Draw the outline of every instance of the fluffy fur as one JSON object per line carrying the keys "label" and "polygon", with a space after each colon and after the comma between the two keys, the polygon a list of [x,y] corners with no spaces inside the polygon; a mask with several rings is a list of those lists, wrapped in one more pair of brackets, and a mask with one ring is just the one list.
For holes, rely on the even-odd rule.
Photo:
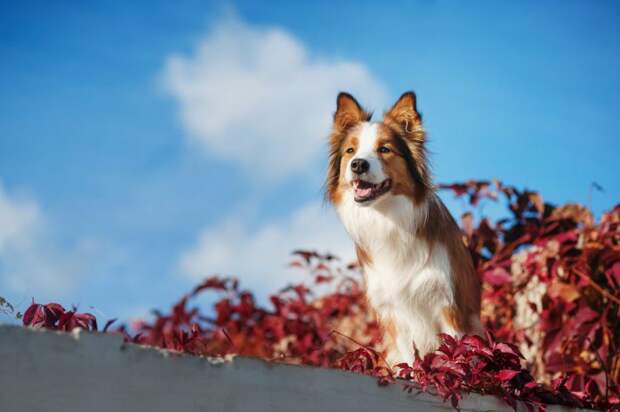
{"label": "fluffy fur", "polygon": [[412,361],[415,349],[422,355],[438,347],[438,333],[457,335],[481,332],[480,313],[480,283],[458,226],[434,191],[430,175],[425,146],[426,137],[416,105],[416,95],[407,91],[385,114],[382,122],[371,122],[371,117],[350,94],[339,93],[330,142],[330,152],[325,195],[335,207],[355,246],[365,276],[368,300],[384,330],[388,360],[391,364]]}

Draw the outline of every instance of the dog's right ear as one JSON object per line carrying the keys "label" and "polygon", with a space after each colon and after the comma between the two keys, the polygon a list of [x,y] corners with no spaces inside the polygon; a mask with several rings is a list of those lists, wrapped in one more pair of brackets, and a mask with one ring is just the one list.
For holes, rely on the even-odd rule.
{"label": "dog's right ear", "polygon": [[370,115],[364,110],[353,96],[344,92],[339,92],[337,99],[337,108],[334,117],[333,127],[336,132],[342,132],[360,122],[370,120]]}
{"label": "dog's right ear", "polygon": [[384,119],[386,119],[394,122],[402,128],[403,132],[409,134],[418,131],[423,131],[421,116],[417,110],[417,99],[415,93],[412,91],[408,91],[401,95],[401,96],[393,106],[384,115]]}

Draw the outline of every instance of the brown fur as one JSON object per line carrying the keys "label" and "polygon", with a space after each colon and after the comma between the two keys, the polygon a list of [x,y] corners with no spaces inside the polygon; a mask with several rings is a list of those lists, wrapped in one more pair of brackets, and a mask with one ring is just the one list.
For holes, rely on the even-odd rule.
{"label": "brown fur", "polygon": [[437,196],[433,193],[428,201],[429,210],[427,224],[421,227],[418,234],[428,242],[431,248],[438,242],[443,243],[446,247],[452,270],[451,276],[453,280],[455,305],[444,309],[444,318],[459,332],[468,333],[481,331],[472,329],[478,325],[471,325],[471,315],[480,313],[481,285],[470,254],[462,238],[462,232],[445,206]]}
{"label": "brown fur", "polygon": [[385,318],[380,320],[380,326],[383,333],[383,343],[387,348],[396,344],[397,334],[397,328],[394,319],[390,318]]}
{"label": "brown fur", "polygon": [[356,253],[358,260],[359,264],[363,267],[368,265],[372,263],[372,261],[370,255],[362,248],[358,245],[356,245]]}
{"label": "brown fur", "polygon": [[383,123],[379,125],[378,132],[380,136],[376,147],[385,146],[389,148],[390,152],[384,154],[380,153],[380,156],[385,166],[385,172],[393,180],[392,194],[397,195],[402,194],[412,199],[416,204],[420,204],[423,200],[430,187],[428,176],[424,176],[422,173],[428,174],[424,167],[418,165],[419,162],[425,162],[426,155],[424,151],[417,152],[415,156],[406,141],[406,137],[402,136],[399,131]]}
{"label": "brown fur", "polygon": [[417,110],[416,95],[412,92],[405,92],[398,100],[384,115],[383,124],[389,128],[392,132],[392,138],[403,154],[408,166],[411,177],[416,184],[418,191],[414,193],[414,197],[418,202],[423,198],[427,191],[431,190],[432,186],[425,145],[426,139],[426,134],[422,126],[421,116]]}

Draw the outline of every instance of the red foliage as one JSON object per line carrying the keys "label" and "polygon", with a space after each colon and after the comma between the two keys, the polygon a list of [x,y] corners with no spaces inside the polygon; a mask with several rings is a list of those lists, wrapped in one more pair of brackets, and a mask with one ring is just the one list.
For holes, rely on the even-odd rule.
{"label": "red foliage", "polygon": [[[213,277],[206,280],[185,296],[167,313],[155,312],[155,321],[135,324],[133,336],[123,326],[117,329],[128,341],[199,355],[237,354],[290,363],[339,368],[376,376],[383,385],[401,378],[407,390],[430,391],[450,400],[456,408],[464,391],[498,396],[514,406],[519,399],[530,408],[544,409],[545,402],[583,407],[620,410],[620,356],[617,351],[620,340],[620,205],[606,213],[597,224],[588,210],[580,205],[554,206],[544,202],[539,193],[521,190],[496,182],[472,181],[440,186],[451,191],[474,208],[484,201],[506,200],[510,215],[494,223],[469,211],[460,219],[466,240],[483,282],[482,319],[488,331],[487,339],[468,335],[459,339],[444,335],[439,350],[416,360],[413,365],[388,365],[382,355],[381,331],[367,310],[360,274],[355,264],[340,268],[334,256],[296,250],[293,265],[312,273],[314,286],[292,285],[270,297],[270,308],[257,304],[252,293],[242,290],[235,279]],[[24,315],[24,325],[66,330],[76,327],[97,331],[95,316],[68,311],[54,303],[46,305],[33,304]],[[193,298],[208,291],[219,294],[213,311],[206,314],[191,304]],[[323,294],[316,294],[317,288],[332,288]]]}
{"label": "red foliage", "polygon": [[94,315],[87,313],[77,313],[76,307],[72,310],[68,311],[62,306],[56,303],[50,303],[45,305],[33,303],[26,311],[23,316],[23,321],[24,325],[35,327],[42,327],[65,331],[71,331],[76,328],[79,328],[91,331],[97,331],[97,322]]}

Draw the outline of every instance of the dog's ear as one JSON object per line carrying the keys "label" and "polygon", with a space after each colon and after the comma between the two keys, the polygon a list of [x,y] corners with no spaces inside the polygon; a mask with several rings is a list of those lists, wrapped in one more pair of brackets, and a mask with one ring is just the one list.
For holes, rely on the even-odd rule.
{"label": "dog's ear", "polygon": [[337,99],[337,108],[334,117],[333,127],[336,132],[341,132],[360,122],[370,120],[370,115],[364,110],[353,96],[344,92],[339,92]]}
{"label": "dog's ear", "polygon": [[408,154],[414,161],[409,165],[412,176],[418,184],[416,186],[416,199],[420,200],[425,192],[432,187],[430,168],[427,158],[426,143],[426,135],[422,125],[422,120],[421,116],[417,110],[416,101],[416,96],[414,92],[409,91],[404,93],[388,111],[384,115],[384,123],[399,134],[408,150]]}
{"label": "dog's ear", "polygon": [[422,131],[422,119],[420,114],[418,113],[416,105],[416,94],[412,91],[408,91],[401,95],[401,96],[391,108],[384,115],[384,119],[387,121],[391,121],[397,124],[406,133],[412,133]]}

